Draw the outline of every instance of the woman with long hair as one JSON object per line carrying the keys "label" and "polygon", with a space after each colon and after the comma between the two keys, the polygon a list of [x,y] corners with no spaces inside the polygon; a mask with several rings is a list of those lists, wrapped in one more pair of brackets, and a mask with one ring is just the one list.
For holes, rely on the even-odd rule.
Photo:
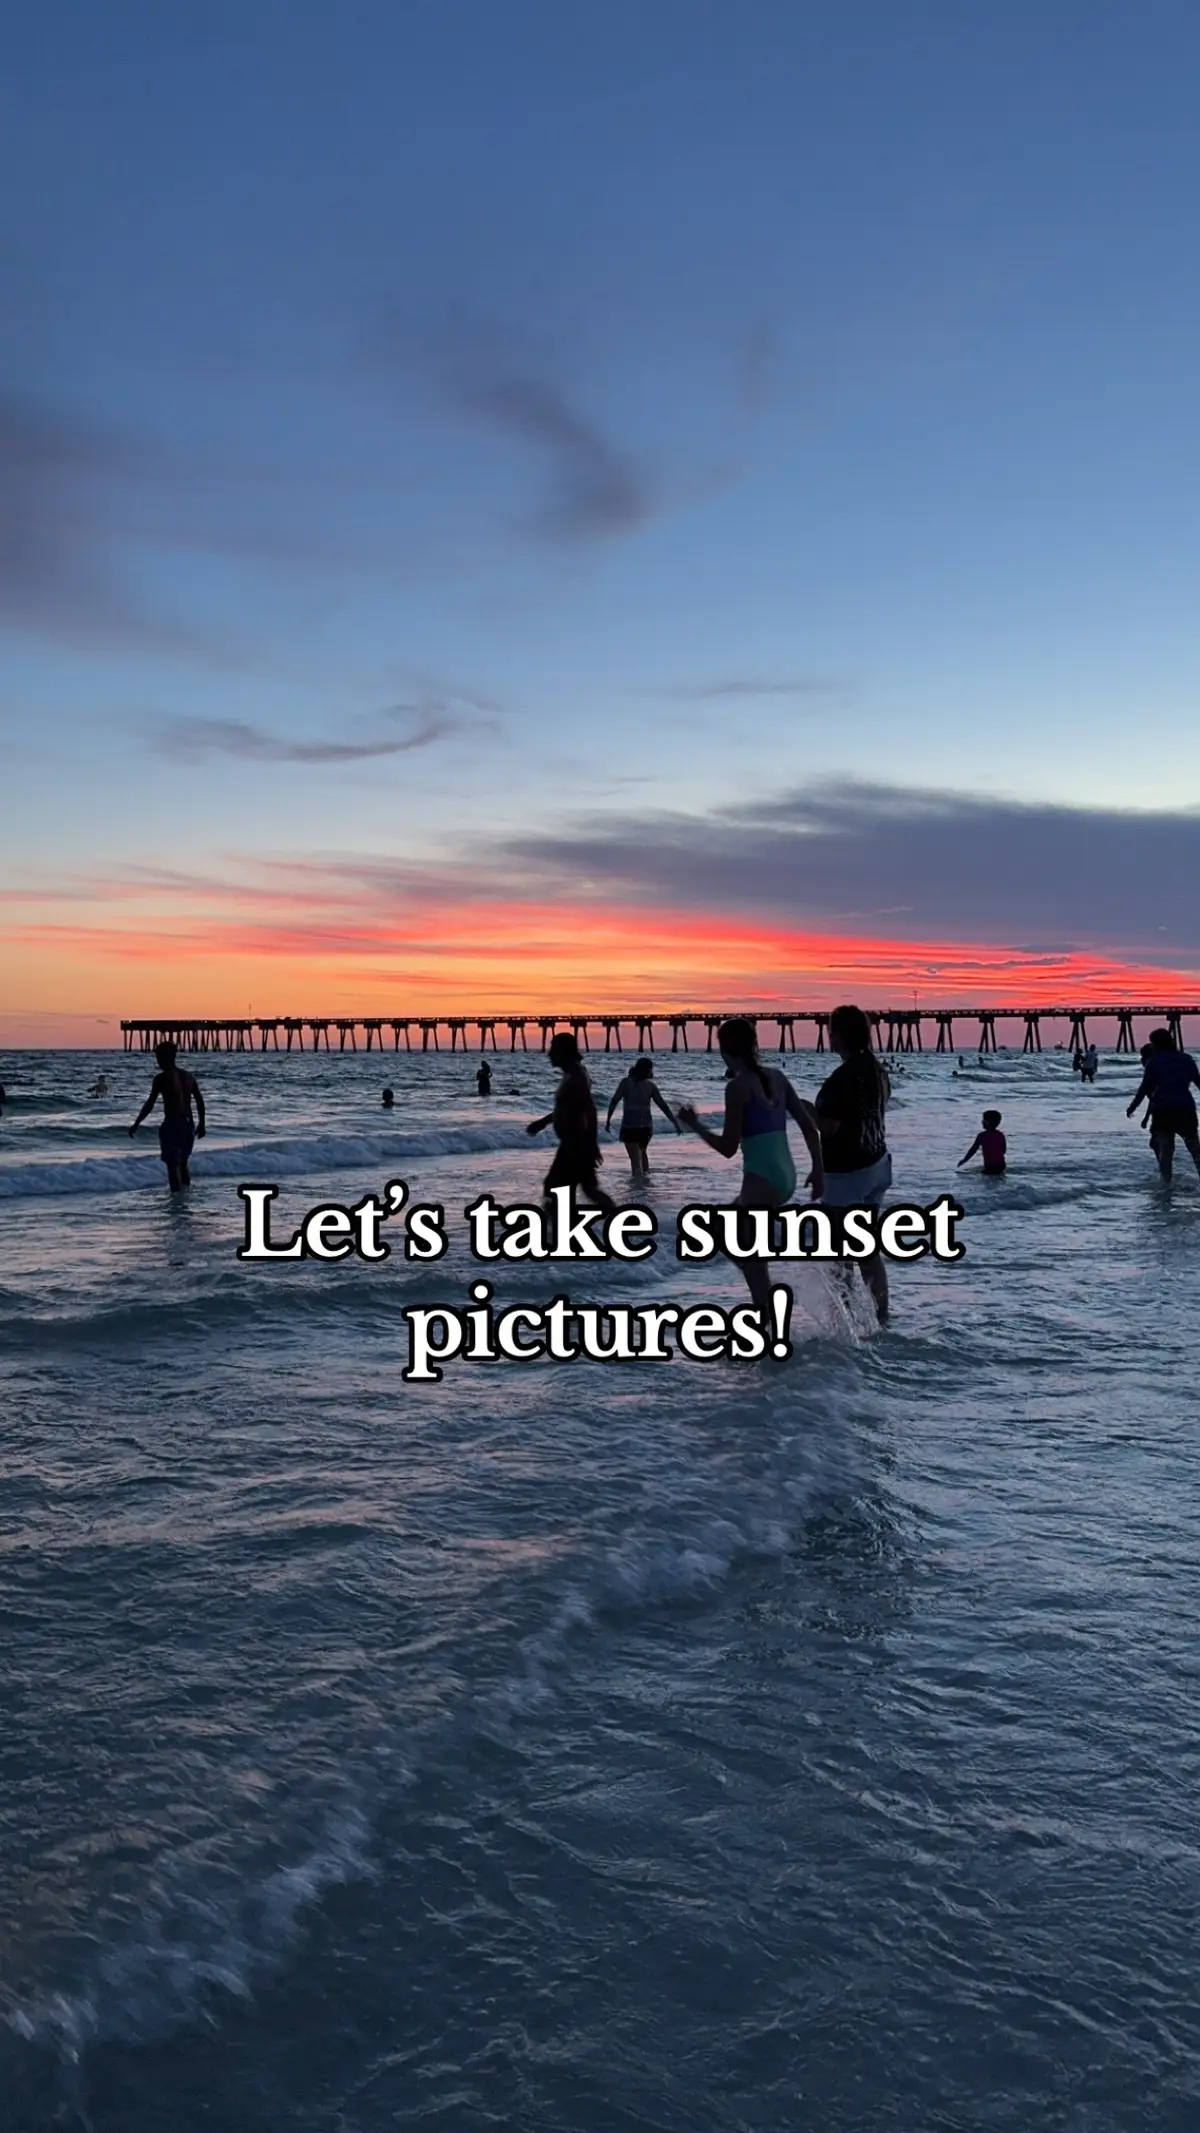
{"label": "woman with long hair", "polygon": [[[892,1181],[892,1165],[886,1142],[885,1113],[891,1090],[887,1072],[873,1050],[867,1017],[859,1007],[847,1004],[834,1009],[829,1024],[831,1048],[842,1062],[818,1090],[814,1105],[823,1149],[825,1178],[821,1204],[836,1216],[838,1210],[862,1206],[878,1208]],[[873,1298],[881,1323],[887,1320],[889,1305],[886,1265],[878,1253],[857,1263]]]}
{"label": "woman with long hair", "polygon": [[[791,1200],[798,1180],[788,1141],[788,1117],[798,1124],[813,1160],[810,1181],[815,1197],[819,1197],[824,1183],[821,1139],[811,1113],[780,1069],[764,1065],[759,1054],[755,1026],[740,1016],[723,1022],[717,1031],[718,1045],[727,1070],[725,1117],[720,1135],[702,1123],[692,1105],[679,1105],[676,1116],[726,1159],[742,1151],[744,1176],[736,1205],[743,1208],[779,1208]],[[754,1302],[766,1318],[770,1309],[770,1261],[753,1255],[739,1261]]]}
{"label": "woman with long hair", "polygon": [[558,1147],[543,1184],[547,1199],[553,1187],[564,1185],[588,1198],[608,1215],[616,1213],[616,1204],[599,1184],[595,1171],[603,1159],[599,1144],[597,1113],[589,1079],[583,1065],[577,1038],[570,1032],[556,1032],[549,1047],[549,1061],[561,1075],[553,1110],[529,1124],[527,1131],[533,1136],[552,1123],[558,1139]]}

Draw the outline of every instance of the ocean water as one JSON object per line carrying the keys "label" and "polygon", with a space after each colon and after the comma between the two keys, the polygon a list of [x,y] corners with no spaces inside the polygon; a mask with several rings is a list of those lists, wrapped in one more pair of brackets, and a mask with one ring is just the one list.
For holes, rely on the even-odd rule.
{"label": "ocean water", "polygon": [[[1200,1184],[1187,1165],[1168,1194],[1124,1108],[1135,1073],[1110,1055],[1085,1090],[1062,1057],[905,1061],[891,1118],[897,1197],[926,1201],[959,1186],[965,1260],[895,1270],[889,1330],[822,1268],[798,1269],[788,1364],[450,1365],[440,1385],[405,1385],[404,1303],[462,1301],[473,1277],[460,1212],[480,1191],[531,1198],[547,1157],[522,1132],[552,1084],[541,1057],[500,1054],[491,1102],[474,1097],[472,1058],[218,1056],[197,1060],[211,1112],[189,1196],[170,1202],[151,1126],[125,1136],[151,1072],[143,1058],[37,1053],[0,1060],[10,1095],[0,1132],[0,2125],[116,2133],[382,2133],[384,2129],[885,2133],[1192,2132],[1199,2123],[1200,1448],[1195,1380]],[[398,1177],[450,1213],[453,1246],[440,1265],[244,1266],[237,1180],[278,1180],[284,1217]],[[681,1267],[666,1249],[645,1265],[571,1271],[577,1301],[743,1301],[735,1268]],[[645,1194],[668,1228],[680,1203],[733,1191],[719,1158],[664,1131]],[[1004,1182],[954,1173],[987,1102],[1003,1110],[1012,1170]],[[720,1070],[706,1055],[661,1059],[667,1094],[718,1107]],[[511,1266],[496,1276],[498,1301],[539,1301],[561,1284],[543,1267]],[[604,1175],[626,1197],[625,1156],[613,1145]],[[811,1094],[820,1064],[804,1053],[788,1065]],[[617,1063],[592,1061],[604,1097]]]}

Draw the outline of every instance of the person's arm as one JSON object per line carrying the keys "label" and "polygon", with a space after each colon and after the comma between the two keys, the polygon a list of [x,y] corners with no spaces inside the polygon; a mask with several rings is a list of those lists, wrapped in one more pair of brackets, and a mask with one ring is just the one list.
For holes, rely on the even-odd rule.
{"label": "person's arm", "polygon": [[956,1167],[963,1167],[980,1149],[982,1142],[982,1133],[976,1138],[967,1152]]}
{"label": "person's arm", "polygon": [[537,1134],[553,1121],[553,1111],[529,1123],[526,1130],[531,1135]]}
{"label": "person's arm", "polygon": [[672,1123],[677,1133],[682,1131],[675,1113],[658,1091],[656,1086],[651,1090],[652,1100]]}
{"label": "person's arm", "polygon": [[1126,1117],[1132,1117],[1135,1110],[1140,1103],[1149,1096],[1150,1092],[1147,1083],[1145,1072],[1137,1091],[1127,1107]]}
{"label": "person's arm", "polygon": [[161,1091],[162,1076],[156,1075],[152,1083],[150,1092],[146,1101],[129,1130],[130,1137],[134,1136],[140,1126],[152,1111]]}
{"label": "person's arm", "polygon": [[693,1105],[679,1106],[678,1117],[684,1124],[690,1126],[716,1153],[731,1159],[740,1149],[745,1101],[744,1092],[738,1089],[735,1082],[727,1088],[724,1126],[720,1135],[713,1133],[699,1118]]}
{"label": "person's arm", "polygon": [[611,1130],[612,1118],[618,1102],[624,1098],[627,1088],[627,1076],[620,1081],[614,1092],[608,1107],[607,1117],[605,1122],[606,1130]]}
{"label": "person's arm", "polygon": [[203,1095],[196,1077],[190,1076],[191,1092],[195,1100],[198,1115],[197,1138],[205,1137],[206,1131],[206,1115]]}
{"label": "person's arm", "polygon": [[799,1126],[809,1152],[811,1163],[808,1181],[814,1198],[820,1198],[824,1190],[825,1178],[822,1141],[816,1114],[812,1105],[800,1097],[790,1082],[784,1076],[788,1114]]}

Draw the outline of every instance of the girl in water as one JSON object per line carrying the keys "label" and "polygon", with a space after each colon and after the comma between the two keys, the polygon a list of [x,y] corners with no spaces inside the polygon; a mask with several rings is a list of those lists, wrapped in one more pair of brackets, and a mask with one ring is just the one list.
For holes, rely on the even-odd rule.
{"label": "girl in water", "polygon": [[[891,1158],[886,1145],[884,1114],[891,1093],[887,1073],[872,1049],[870,1031],[865,1014],[857,1006],[843,1005],[832,1011],[829,1028],[831,1047],[842,1062],[819,1089],[814,1106],[824,1155],[825,1178],[821,1204],[832,1213],[851,1207],[879,1207],[892,1179]],[[857,1263],[873,1298],[881,1324],[887,1320],[889,1305],[887,1272],[879,1253]]]}
{"label": "girl in water", "polygon": [[[738,1207],[778,1209],[792,1199],[798,1178],[788,1142],[787,1123],[790,1116],[799,1125],[813,1162],[809,1182],[817,1199],[825,1186],[821,1141],[810,1106],[805,1105],[780,1069],[765,1066],[759,1056],[755,1026],[744,1018],[733,1018],[719,1025],[718,1043],[727,1071],[725,1119],[720,1135],[702,1124],[692,1104],[680,1105],[676,1118],[696,1132],[716,1152],[727,1158],[743,1152],[743,1179],[737,1202]],[[766,1321],[770,1310],[770,1262],[758,1256],[739,1261],[753,1300]]]}
{"label": "girl in water", "polygon": [[659,1091],[653,1078],[653,1060],[643,1055],[637,1059],[627,1076],[620,1082],[611,1099],[606,1120],[606,1129],[610,1128],[618,1101],[623,1104],[620,1138],[629,1156],[634,1179],[648,1175],[648,1149],[653,1130],[651,1106],[656,1105],[671,1122],[677,1133],[681,1131],[674,1113]]}

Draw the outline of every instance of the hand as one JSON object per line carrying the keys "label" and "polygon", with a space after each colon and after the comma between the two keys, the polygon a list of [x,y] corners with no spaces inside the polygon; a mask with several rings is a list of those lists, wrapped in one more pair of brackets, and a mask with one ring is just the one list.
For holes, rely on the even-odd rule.
{"label": "hand", "polygon": [[694,1105],[688,1104],[680,1105],[677,1110],[677,1120],[690,1127],[694,1127],[697,1122],[697,1116]]}
{"label": "hand", "polygon": [[535,1136],[541,1129],[541,1121],[532,1121],[527,1126],[526,1131],[531,1136]]}
{"label": "hand", "polygon": [[137,1123],[136,1122],[128,1128],[129,1137],[134,1137],[138,1129]]}
{"label": "hand", "polygon": [[196,1137],[201,1138],[205,1137],[206,1131],[206,1124],[201,1120],[196,1130]]}

